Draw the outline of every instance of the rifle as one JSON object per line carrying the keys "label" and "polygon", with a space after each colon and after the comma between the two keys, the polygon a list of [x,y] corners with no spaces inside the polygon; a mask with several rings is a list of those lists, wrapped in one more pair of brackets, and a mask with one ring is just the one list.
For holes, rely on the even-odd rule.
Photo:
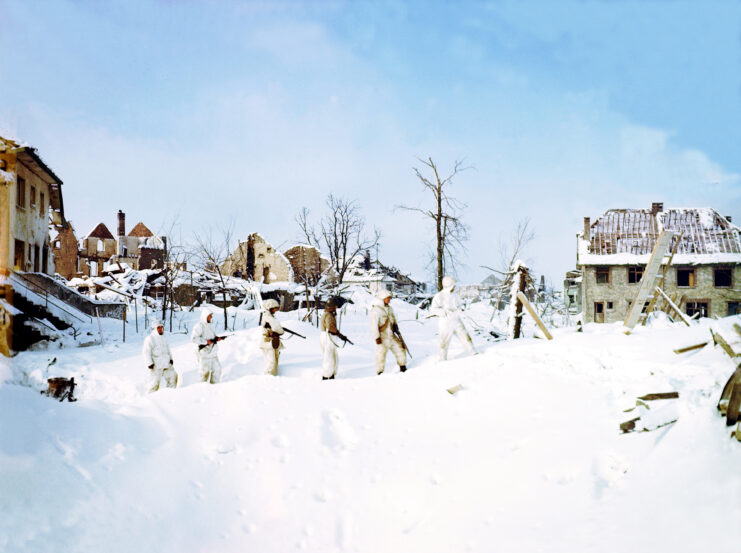
{"label": "rifle", "polygon": [[299,337],[303,339],[306,339],[306,337],[300,334],[285,327],[283,327],[283,330],[288,333]]}
{"label": "rifle", "polygon": [[[283,326],[283,330],[288,333],[299,337],[303,339],[306,339],[306,337]],[[270,330],[272,330],[270,323],[266,322],[264,326],[266,328]]]}
{"label": "rifle", "polygon": [[214,337],[216,338],[210,339],[212,340],[212,344],[200,344],[198,347],[199,351],[214,344],[227,338],[231,336],[233,336],[233,334],[228,334],[230,335],[218,336]]}
{"label": "rifle", "polygon": [[336,336],[342,340],[343,340],[343,345],[344,347],[344,343],[349,343],[350,345],[354,345],[354,343],[348,338],[343,334],[339,333],[335,335],[332,336]]}
{"label": "rifle", "polygon": [[413,357],[406,344],[396,324],[392,327],[392,332],[397,339],[404,350],[409,354],[410,358]]}

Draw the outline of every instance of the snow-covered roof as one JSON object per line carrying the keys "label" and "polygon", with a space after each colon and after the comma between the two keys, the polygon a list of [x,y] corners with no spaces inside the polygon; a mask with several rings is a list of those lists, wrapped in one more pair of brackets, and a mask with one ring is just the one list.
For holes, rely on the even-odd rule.
{"label": "snow-covered roof", "polygon": [[578,265],[623,264],[646,264],[663,229],[675,232],[674,244],[679,240],[673,260],[673,264],[724,263],[741,263],[741,230],[711,208],[670,208],[664,211],[641,209],[611,209],[590,225],[588,241],[581,232],[578,249]]}

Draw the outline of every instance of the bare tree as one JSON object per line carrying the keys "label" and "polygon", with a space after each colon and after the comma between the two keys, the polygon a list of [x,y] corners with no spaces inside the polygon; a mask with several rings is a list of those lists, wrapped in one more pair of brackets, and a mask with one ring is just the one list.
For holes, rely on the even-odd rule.
{"label": "bare tree", "polygon": [[163,276],[165,280],[164,289],[164,294],[162,306],[162,321],[167,322],[166,311],[169,305],[170,311],[170,332],[172,332],[172,316],[175,305],[173,284],[180,271],[183,270],[190,257],[190,253],[184,244],[178,221],[177,215],[170,223],[168,228],[160,234],[163,242]]}
{"label": "bare tree", "polygon": [[496,298],[493,303],[496,309],[500,308],[503,295],[510,289],[514,275],[513,266],[523,252],[525,248],[535,237],[535,233],[530,223],[530,218],[525,218],[518,221],[516,228],[506,240],[500,238],[499,243],[499,250],[500,264],[498,269],[490,266],[482,265],[483,268],[499,274],[503,276]]}
{"label": "bare tree", "polygon": [[194,256],[199,266],[206,271],[217,274],[221,285],[221,289],[216,291],[222,293],[223,297],[224,327],[228,331],[227,306],[226,298],[227,296],[227,285],[225,276],[222,270],[222,266],[230,255],[232,250],[232,243],[234,228],[234,224],[231,220],[227,226],[217,233],[210,227],[200,234],[195,234],[194,239],[195,247]]}
{"label": "bare tree", "polygon": [[517,222],[517,227],[512,233],[507,241],[500,238],[499,245],[500,267],[504,269],[510,268],[521,255],[526,247],[535,237],[535,233],[529,218],[523,218]]}
{"label": "bare tree", "polygon": [[452,171],[446,177],[441,177],[437,167],[432,158],[428,156],[427,160],[419,159],[432,173],[432,177],[426,177],[418,167],[413,168],[416,176],[433,196],[434,200],[434,207],[430,209],[400,205],[397,208],[420,213],[434,222],[436,235],[434,255],[438,290],[442,290],[442,279],[446,272],[455,272],[455,262],[460,254],[465,250],[464,244],[468,239],[468,226],[462,222],[461,215],[466,206],[448,194],[448,190],[452,185],[454,177],[463,171],[470,168],[463,165],[463,161],[455,161]]}
{"label": "bare tree", "polygon": [[332,267],[335,271],[338,283],[342,282],[345,274],[353,258],[362,251],[375,247],[380,239],[380,232],[374,228],[372,235],[368,236],[365,231],[365,219],[360,212],[360,208],[355,200],[348,200],[329,194],[325,203],[328,211],[326,215],[320,220],[318,229],[309,222],[309,210],[304,207],[297,215],[295,219],[303,236],[309,244],[327,252]]}

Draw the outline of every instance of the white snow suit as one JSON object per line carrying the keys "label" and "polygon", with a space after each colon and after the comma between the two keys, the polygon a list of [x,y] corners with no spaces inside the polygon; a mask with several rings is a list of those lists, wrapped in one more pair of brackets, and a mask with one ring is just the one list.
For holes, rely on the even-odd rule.
{"label": "white snow suit", "polygon": [[209,382],[213,384],[220,382],[221,374],[221,368],[217,354],[218,343],[214,342],[209,345],[207,340],[215,340],[217,336],[213,327],[207,320],[211,312],[205,309],[201,312],[200,321],[195,326],[191,334],[191,341],[198,346],[196,354],[199,362],[199,376],[203,382]]}
{"label": "white snow suit", "polygon": [[392,329],[397,322],[392,308],[384,304],[382,299],[377,298],[373,301],[370,314],[371,336],[374,341],[381,337],[381,343],[376,345],[375,359],[377,374],[381,374],[384,370],[386,357],[387,353],[390,349],[394,355],[399,366],[402,367],[406,366],[406,352],[403,348],[398,340],[394,335]]}
{"label": "white snow suit", "polygon": [[[278,319],[266,309],[262,314],[263,339],[261,345],[263,351],[265,362],[265,374],[277,376],[278,372],[278,363],[280,352],[285,347],[279,337],[285,333],[282,326]],[[267,307],[270,300],[265,301]],[[274,339],[275,334],[279,335]]]}
{"label": "white snow suit", "polygon": [[322,365],[322,378],[330,378],[336,375],[338,363],[338,342],[340,339],[335,335],[339,333],[336,326],[336,317],[334,313],[325,310],[321,322],[321,329],[320,344],[323,352]]}
{"label": "white snow suit", "polygon": [[177,386],[178,376],[173,367],[173,362],[171,352],[165,336],[159,334],[157,328],[162,325],[159,321],[152,322],[152,331],[145,339],[143,344],[142,353],[146,364],[150,371],[150,381],[149,392],[157,391],[163,378],[167,387],[174,388]]}
{"label": "white snow suit", "polygon": [[442,290],[435,294],[430,307],[430,313],[438,317],[439,343],[439,360],[446,360],[450,341],[453,335],[457,336],[470,355],[476,353],[473,347],[472,341],[464,326],[460,316],[460,302],[458,294],[454,292],[455,280],[450,277],[444,277]]}

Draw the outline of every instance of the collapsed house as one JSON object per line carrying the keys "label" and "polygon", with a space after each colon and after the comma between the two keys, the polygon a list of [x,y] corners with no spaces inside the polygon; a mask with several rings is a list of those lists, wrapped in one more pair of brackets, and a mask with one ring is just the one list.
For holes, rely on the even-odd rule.
{"label": "collapsed house", "polygon": [[294,277],[292,267],[288,259],[257,233],[251,233],[245,242],[240,242],[237,247],[221,266],[222,274],[233,276],[267,284],[275,282],[294,282]]}
{"label": "collapsed house", "polygon": [[[624,320],[635,297],[646,267],[662,230],[673,231],[670,259],[661,261],[666,274],[663,280],[663,293],[672,298],[675,305],[690,317],[697,316],[705,317],[734,315],[740,313],[741,291],[738,285],[741,277],[741,230],[712,208],[673,208],[664,210],[663,203],[653,203],[651,209],[610,209],[593,223],[585,216],[583,231],[577,235],[577,269],[581,271],[581,301],[584,322],[610,323]],[[579,278],[575,275],[571,282],[576,284]]]}
{"label": "collapsed house", "polygon": [[344,275],[343,284],[357,284],[367,288],[374,293],[381,289],[385,289],[396,295],[408,297],[425,293],[426,287],[425,283],[418,283],[395,267],[385,266],[378,260],[372,261],[368,251],[364,255],[356,255],[351,261]]}
{"label": "collapsed house", "polygon": [[[86,236],[80,241],[78,253],[78,272],[72,275],[59,273],[67,279],[77,276],[97,276],[102,274],[104,269],[112,263],[126,264],[135,270],[160,268],[164,267],[165,255],[165,238],[156,236],[141,222],[137,223],[127,235],[125,230],[126,220],[125,212],[119,210],[117,215],[118,221],[116,238],[102,221]],[[66,254],[72,256],[71,251]]]}

